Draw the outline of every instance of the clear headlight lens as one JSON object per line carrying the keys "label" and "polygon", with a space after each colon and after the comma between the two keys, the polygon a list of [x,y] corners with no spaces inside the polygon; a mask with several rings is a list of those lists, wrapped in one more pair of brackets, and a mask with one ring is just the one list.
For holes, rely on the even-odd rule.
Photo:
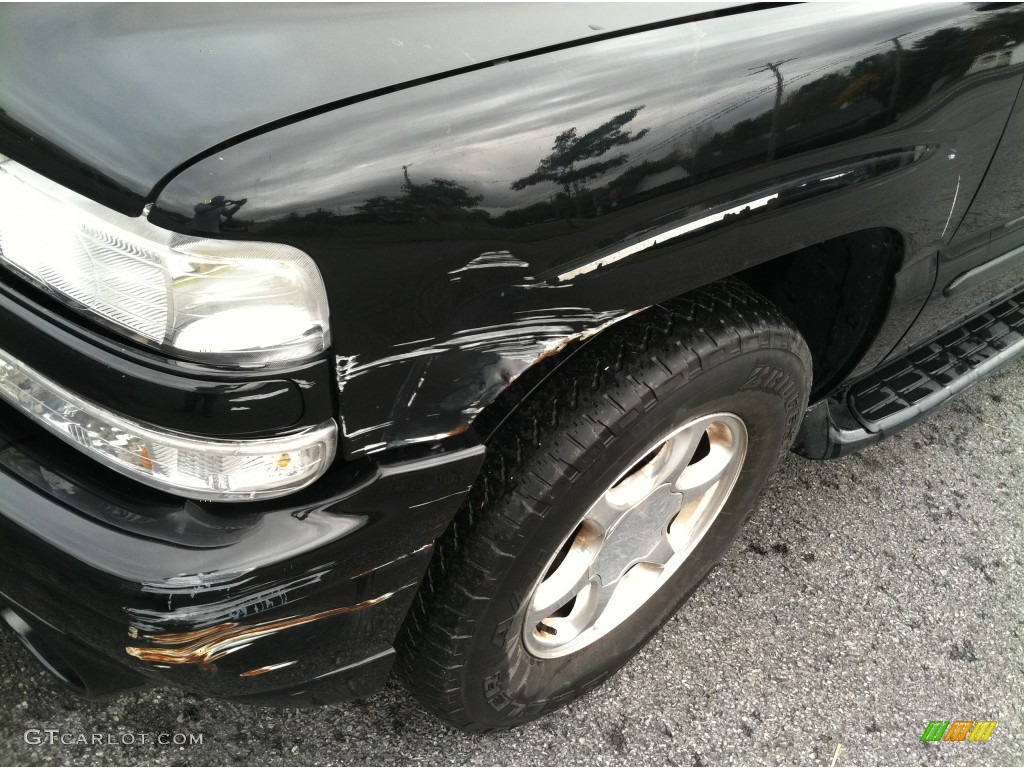
{"label": "clear headlight lens", "polygon": [[0,349],[0,397],[50,431],[98,461],[137,480],[178,495],[205,500],[242,501],[274,497],[289,493],[311,484],[328,468],[336,448],[337,428],[333,419],[295,435],[261,440],[214,440],[179,434],[126,419],[76,395],[47,378]]}
{"label": "clear headlight lens", "polygon": [[145,219],[123,216],[0,156],[0,264],[5,264],[65,302],[142,341],[165,349],[182,358],[226,365],[250,366],[306,358],[325,350],[329,343],[327,298],[322,279],[313,261],[299,249],[274,243],[221,240],[176,234],[153,225]]}

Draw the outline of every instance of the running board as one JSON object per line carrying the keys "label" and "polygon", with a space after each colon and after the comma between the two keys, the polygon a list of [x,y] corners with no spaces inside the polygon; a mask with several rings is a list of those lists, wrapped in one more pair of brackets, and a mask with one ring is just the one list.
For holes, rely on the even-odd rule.
{"label": "running board", "polygon": [[1010,296],[966,319],[958,326],[912,349],[856,381],[848,388],[845,401],[830,399],[817,403],[809,409],[795,445],[796,451],[810,458],[832,458],[854,452],[918,421],[934,409],[997,370],[1024,352],[1024,287]]}

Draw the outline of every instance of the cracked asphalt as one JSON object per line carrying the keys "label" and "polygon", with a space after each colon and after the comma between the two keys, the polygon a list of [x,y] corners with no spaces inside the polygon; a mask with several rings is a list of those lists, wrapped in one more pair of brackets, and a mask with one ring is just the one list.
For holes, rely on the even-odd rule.
{"label": "cracked asphalt", "polygon": [[[315,765],[519,764],[524,765],[674,765],[759,764],[844,765],[1024,765],[1024,367],[1022,360],[916,426],[855,456],[821,464],[790,456],[771,479],[754,515],[722,565],[646,649],[607,685],[560,712],[510,733],[467,737],[430,718],[396,682],[369,700],[313,710],[271,710],[205,701],[175,690],[153,690],[94,703],[80,702],[53,685],[8,633],[0,634],[0,763],[37,765],[234,764]],[[922,743],[918,739],[929,720],[998,720],[986,743]],[[97,746],[26,743],[28,729],[57,729],[64,734],[149,735],[146,744]],[[202,745],[162,746],[151,742],[160,733],[202,735]]]}

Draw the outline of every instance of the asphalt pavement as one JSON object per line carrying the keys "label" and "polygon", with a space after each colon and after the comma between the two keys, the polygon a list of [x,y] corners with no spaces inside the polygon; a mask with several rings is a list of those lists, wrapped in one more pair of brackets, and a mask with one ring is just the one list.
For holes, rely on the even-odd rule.
{"label": "asphalt pavement", "polygon": [[[824,464],[789,456],[770,481],[754,515],[723,564],[645,650],[609,683],[567,709],[512,732],[473,737],[455,732],[423,712],[395,681],[369,700],[313,710],[272,710],[206,701],[176,690],[159,689],[94,703],[80,702],[54,685],[7,632],[0,636],[0,764],[399,765],[663,765],[1024,765],[1024,362],[1019,362],[913,428],[857,455]],[[930,720],[997,720],[988,742],[920,742],[920,736]],[[86,745],[95,733],[108,744]]]}

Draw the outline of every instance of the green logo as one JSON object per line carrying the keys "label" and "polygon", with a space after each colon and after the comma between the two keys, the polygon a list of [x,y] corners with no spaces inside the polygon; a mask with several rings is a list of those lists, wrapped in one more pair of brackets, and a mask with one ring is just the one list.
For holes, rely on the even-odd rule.
{"label": "green logo", "polygon": [[919,739],[924,742],[947,741],[987,741],[997,724],[997,721],[930,721]]}

